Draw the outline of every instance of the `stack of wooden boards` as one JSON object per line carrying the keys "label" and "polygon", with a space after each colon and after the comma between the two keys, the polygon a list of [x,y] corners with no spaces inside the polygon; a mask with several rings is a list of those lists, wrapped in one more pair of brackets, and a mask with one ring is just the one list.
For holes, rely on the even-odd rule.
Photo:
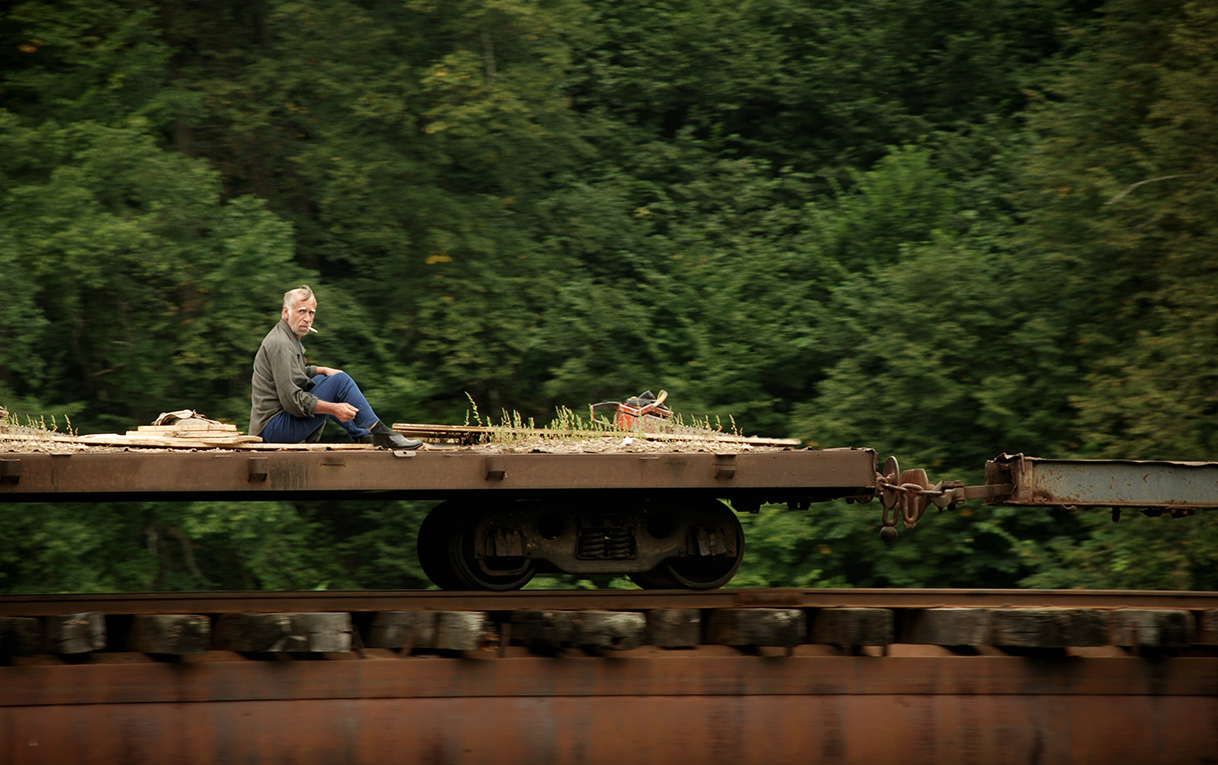
{"label": "stack of wooden boards", "polygon": [[[79,437],[86,443],[93,441],[110,445],[154,446],[181,447],[187,446],[208,447],[219,447],[261,442],[261,438],[241,434],[235,425],[215,421],[188,411],[159,416],[156,422],[165,424],[142,425],[133,431],[129,430],[122,437],[115,434],[103,434]],[[184,417],[173,416],[186,414]]]}
{"label": "stack of wooden boards", "polygon": [[123,434],[111,433],[81,435],[67,434],[50,431],[36,432],[7,433],[3,436],[6,441],[66,444],[81,446],[106,446],[160,448],[221,448],[261,444],[262,439],[256,436],[243,435],[236,426],[209,419],[190,410],[181,410],[176,412],[162,414],[153,425],[144,425]]}

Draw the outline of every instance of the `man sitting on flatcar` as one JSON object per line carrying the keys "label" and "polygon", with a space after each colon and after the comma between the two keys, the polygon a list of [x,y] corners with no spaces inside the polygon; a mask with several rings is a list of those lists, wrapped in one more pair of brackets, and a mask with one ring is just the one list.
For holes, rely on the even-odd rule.
{"label": "man sitting on flatcar", "polygon": [[313,329],[317,301],[310,287],[302,286],[285,293],[280,321],[264,338],[254,360],[249,433],[271,443],[294,443],[317,440],[326,422],[332,420],[339,423],[355,441],[386,449],[403,450],[417,449],[423,442],[395,433],[381,422],[353,379],[341,370],[307,363],[301,339]]}

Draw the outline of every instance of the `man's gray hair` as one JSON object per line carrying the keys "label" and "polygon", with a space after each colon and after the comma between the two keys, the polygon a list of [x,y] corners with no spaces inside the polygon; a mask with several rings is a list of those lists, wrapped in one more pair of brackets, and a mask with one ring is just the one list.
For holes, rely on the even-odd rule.
{"label": "man's gray hair", "polygon": [[290,290],[284,294],[284,299],[283,306],[290,309],[294,308],[296,305],[313,297],[314,293],[308,285],[302,285],[301,287]]}

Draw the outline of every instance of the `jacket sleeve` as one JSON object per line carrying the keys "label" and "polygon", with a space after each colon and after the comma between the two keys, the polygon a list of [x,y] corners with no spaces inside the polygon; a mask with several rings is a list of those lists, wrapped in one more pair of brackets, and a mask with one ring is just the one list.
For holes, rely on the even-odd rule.
{"label": "jacket sleeve", "polygon": [[313,415],[319,398],[306,390],[312,386],[312,380],[308,373],[310,367],[301,368],[291,350],[281,346],[272,351],[270,362],[277,396],[282,407],[293,416],[306,417]]}

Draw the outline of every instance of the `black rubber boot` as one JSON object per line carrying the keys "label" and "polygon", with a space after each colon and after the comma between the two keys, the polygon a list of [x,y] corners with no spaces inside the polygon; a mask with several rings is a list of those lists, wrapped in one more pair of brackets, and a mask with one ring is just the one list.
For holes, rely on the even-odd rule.
{"label": "black rubber boot", "polygon": [[416,439],[409,439],[393,431],[378,421],[371,429],[371,435],[360,439],[361,443],[366,438],[370,438],[373,445],[378,448],[394,450],[411,450],[421,448],[423,441]]}

